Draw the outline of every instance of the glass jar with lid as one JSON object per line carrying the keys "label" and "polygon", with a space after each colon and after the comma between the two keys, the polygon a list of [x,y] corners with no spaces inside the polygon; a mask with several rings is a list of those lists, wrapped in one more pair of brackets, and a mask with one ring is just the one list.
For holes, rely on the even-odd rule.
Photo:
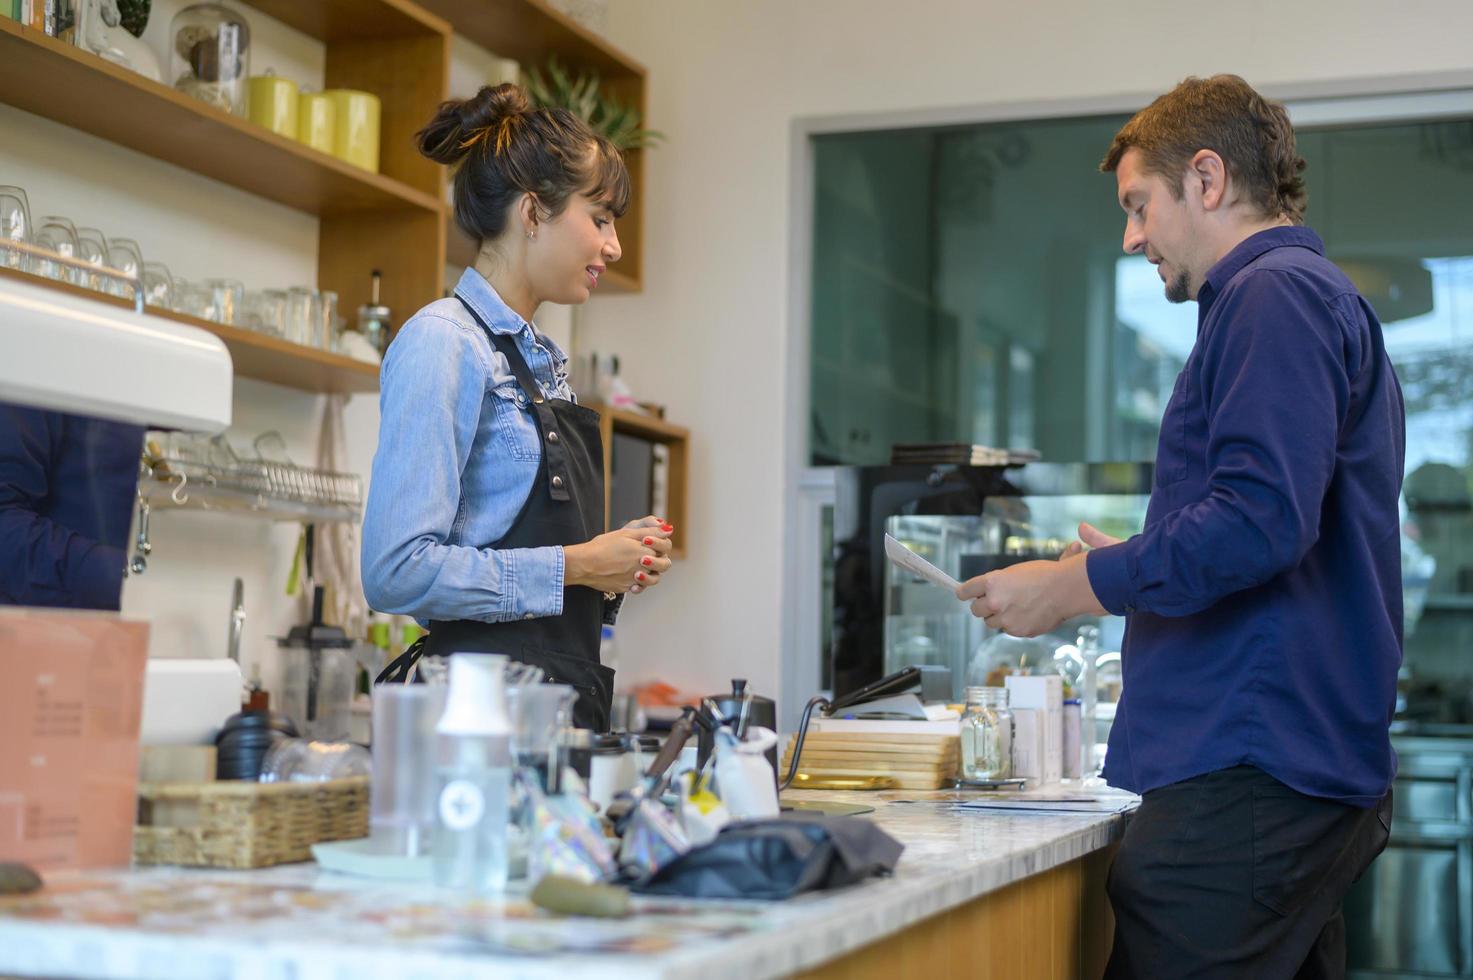
{"label": "glass jar with lid", "polygon": [[187,6],[175,15],[170,24],[170,81],[179,92],[239,116],[247,114],[247,81],[250,74],[250,27],[243,15],[222,4],[210,2]]}
{"label": "glass jar with lid", "polygon": [[960,723],[961,779],[965,782],[984,782],[1011,779],[1013,718],[1009,706],[1009,691],[1003,687],[979,687],[965,688],[966,706]]}

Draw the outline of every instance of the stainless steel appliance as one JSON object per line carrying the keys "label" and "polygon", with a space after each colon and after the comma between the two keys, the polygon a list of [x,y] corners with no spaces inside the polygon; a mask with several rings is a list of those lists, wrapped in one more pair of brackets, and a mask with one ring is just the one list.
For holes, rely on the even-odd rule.
{"label": "stainless steel appliance", "polygon": [[1392,739],[1399,756],[1390,843],[1345,901],[1348,976],[1363,980],[1396,978],[1473,977],[1473,726],[1422,726]]}

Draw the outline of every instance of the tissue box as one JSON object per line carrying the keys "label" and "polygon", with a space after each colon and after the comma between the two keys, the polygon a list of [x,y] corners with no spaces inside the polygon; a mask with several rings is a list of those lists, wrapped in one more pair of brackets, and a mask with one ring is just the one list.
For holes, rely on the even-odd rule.
{"label": "tissue box", "polygon": [[1013,709],[1014,725],[1012,747],[1012,776],[1028,780],[1030,784],[1042,782],[1044,767],[1043,762],[1045,751],[1043,736],[1042,711],[1031,709]]}
{"label": "tissue box", "polygon": [[1006,677],[1005,684],[1010,694],[1010,706],[1014,709],[1038,710],[1043,734],[1043,750],[1041,780],[1045,783],[1057,783],[1062,779],[1063,743],[1063,696],[1062,679],[1059,675],[1021,676],[1014,675]]}

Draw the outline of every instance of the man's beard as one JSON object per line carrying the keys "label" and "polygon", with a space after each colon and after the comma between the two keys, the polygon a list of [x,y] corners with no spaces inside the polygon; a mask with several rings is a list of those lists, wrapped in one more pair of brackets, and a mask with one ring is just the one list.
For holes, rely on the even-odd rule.
{"label": "man's beard", "polygon": [[1187,272],[1179,270],[1167,283],[1165,289],[1165,298],[1170,302],[1176,304],[1187,302],[1192,299],[1190,281]]}

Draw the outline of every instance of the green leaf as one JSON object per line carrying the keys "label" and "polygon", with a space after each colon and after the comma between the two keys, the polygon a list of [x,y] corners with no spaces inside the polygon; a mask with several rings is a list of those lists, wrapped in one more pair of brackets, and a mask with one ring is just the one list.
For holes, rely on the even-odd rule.
{"label": "green leaf", "polygon": [[545,72],[534,67],[529,72],[524,86],[534,106],[567,109],[589,124],[591,128],[621,150],[647,147],[665,139],[662,132],[640,129],[641,115],[638,110],[600,92],[600,78],[596,72],[581,72],[574,75],[553,56],[545,66]]}

